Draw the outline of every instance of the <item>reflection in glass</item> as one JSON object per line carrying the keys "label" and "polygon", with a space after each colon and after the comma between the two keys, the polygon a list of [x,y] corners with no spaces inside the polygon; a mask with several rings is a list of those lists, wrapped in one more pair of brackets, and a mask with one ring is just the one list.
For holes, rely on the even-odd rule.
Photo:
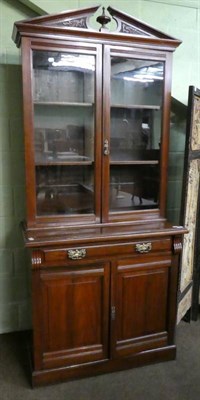
{"label": "reflection in glass", "polygon": [[36,195],[37,211],[38,215],[74,214],[86,214],[94,212],[94,205],[93,168],[90,166],[64,166],[52,166],[51,167],[41,166],[36,168],[36,179],[37,191]]}
{"label": "reflection in glass", "polygon": [[[34,109],[34,130],[35,160],[37,175],[37,210],[39,215],[48,215],[60,213],[84,213],[94,212],[93,195],[93,175],[91,171],[94,160],[94,103],[95,95],[94,90],[95,56],[65,52],[33,50],[33,87]],[[42,190],[39,181],[45,176]],[[55,190],[49,189],[49,185],[56,186]],[[86,191],[82,188],[87,186],[91,188]],[[84,203],[80,204],[82,199]]]}
{"label": "reflection in glass", "polygon": [[111,60],[111,136],[111,159],[121,161],[143,159],[159,159],[154,150],[159,152],[161,137],[161,114],[163,91],[163,82],[164,64],[153,61],[118,58],[113,57]]}
{"label": "reflection in glass", "polygon": [[110,108],[111,126],[110,149],[110,210],[113,211],[153,208],[158,207],[159,187],[159,170],[161,137],[163,89],[164,63],[150,60],[146,60],[118,57],[111,57],[111,104]]}
{"label": "reflection in glass", "polygon": [[87,102],[91,103],[94,102],[94,80],[95,60],[95,56],[82,54],[58,52],[42,51],[36,50],[38,51],[33,51],[33,61],[34,97],[34,101],[39,102],[75,102],[82,103]]}
{"label": "reflection in glass", "polygon": [[110,211],[130,211],[136,209],[140,209],[157,208],[159,199],[158,200],[159,192],[159,169],[158,165],[140,165],[128,166],[123,165],[123,166],[111,166],[110,187]]}

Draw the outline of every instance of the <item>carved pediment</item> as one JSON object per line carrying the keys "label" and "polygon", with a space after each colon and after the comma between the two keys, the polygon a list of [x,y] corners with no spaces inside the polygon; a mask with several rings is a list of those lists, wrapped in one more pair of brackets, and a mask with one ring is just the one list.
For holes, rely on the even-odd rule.
{"label": "carved pediment", "polygon": [[62,12],[58,14],[47,15],[40,17],[27,21],[27,23],[32,24],[41,25],[51,27],[71,27],[84,29],[88,29],[89,27],[89,20],[92,15],[98,10],[99,6],[99,5],[93,7]]}
{"label": "carved pediment", "polygon": [[[147,24],[125,13],[115,9],[109,6],[106,10],[98,5],[92,7],[81,9],[66,11],[56,14],[46,15],[23,21],[16,22],[14,28],[13,35],[13,39],[18,46],[20,45],[21,37],[21,33],[28,32],[41,32],[41,28],[44,27],[44,31],[55,33],[56,27],[63,35],[65,29],[68,30],[72,28],[79,31],[90,30],[94,35],[95,29],[90,26],[90,19],[99,9],[99,14],[96,19],[96,20],[100,25],[99,29],[97,26],[96,32],[100,31],[110,34],[114,34],[118,33],[137,37],[147,37],[153,40],[156,39],[161,39],[165,41],[170,41],[173,47],[176,47],[181,42],[162,32],[161,32]],[[112,19],[116,22],[116,31],[112,31],[108,28]]]}
{"label": "carved pediment", "polygon": [[83,17],[78,18],[74,18],[61,21],[52,22],[51,25],[51,26],[62,27],[73,27],[77,28],[86,29],[88,28],[88,18],[83,16]]}
{"label": "carved pediment", "polygon": [[136,28],[136,27],[122,21],[119,25],[119,29],[118,29],[119,31],[124,33],[127,34],[138,35],[149,36],[153,36],[149,34],[138,28]]}
{"label": "carved pediment", "polygon": [[89,21],[90,17],[98,10],[99,6],[100,5],[92,7],[83,9],[79,9],[74,11],[67,11],[56,15],[46,16],[42,18],[38,18],[37,23],[51,27],[71,27],[81,29],[88,29],[90,28]]}

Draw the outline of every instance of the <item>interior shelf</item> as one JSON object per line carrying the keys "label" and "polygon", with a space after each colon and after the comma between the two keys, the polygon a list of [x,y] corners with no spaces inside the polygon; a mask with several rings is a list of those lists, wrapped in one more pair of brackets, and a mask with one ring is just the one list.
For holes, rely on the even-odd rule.
{"label": "interior shelf", "polygon": [[161,108],[160,106],[156,105],[144,105],[126,104],[128,105],[124,104],[113,104],[112,103],[111,108],[118,108],[135,109],[141,109],[156,110],[160,110]]}
{"label": "interior shelf", "polygon": [[[94,103],[84,102],[70,102],[48,101],[34,101],[34,105],[53,106],[65,106],[78,107],[76,106],[83,107],[91,107],[95,104]],[[111,108],[117,108],[136,109],[141,109],[156,110],[160,110],[161,108],[160,106],[156,105],[144,105],[138,104],[140,105],[130,104],[111,104]]]}
{"label": "interior shelf", "polygon": [[62,166],[78,166],[91,165],[94,163],[91,161],[65,161],[59,160],[61,161],[46,161],[36,162],[35,165],[38,166],[55,166],[59,165]]}
{"label": "interior shelf", "polygon": [[112,161],[111,159],[110,165],[144,165],[142,164],[149,165],[155,165],[159,163],[159,161],[157,160],[134,160],[122,161],[114,160]]}
{"label": "interior shelf", "polygon": [[68,102],[50,101],[34,101],[34,105],[51,106],[65,106],[78,107],[76,106],[83,107],[92,107],[93,105],[93,103],[83,102]]}

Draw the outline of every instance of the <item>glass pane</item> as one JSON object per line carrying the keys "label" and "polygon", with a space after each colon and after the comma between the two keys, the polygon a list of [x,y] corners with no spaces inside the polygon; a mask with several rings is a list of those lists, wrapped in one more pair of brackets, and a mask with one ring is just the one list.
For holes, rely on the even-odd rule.
{"label": "glass pane", "polygon": [[[83,212],[81,208],[76,204],[79,200],[75,201],[74,207],[67,206],[66,199],[68,191],[76,190],[76,199],[82,196],[78,186],[82,186],[89,181],[90,185],[94,186],[93,177],[90,172],[90,179],[88,179],[88,171],[94,167],[94,82],[95,56],[67,52],[43,51],[38,50],[33,52],[33,87],[34,109],[34,130],[35,158],[37,181],[45,173],[45,184],[48,188],[50,178],[56,185],[56,193],[59,193],[59,202],[66,205],[58,207],[54,205],[55,201],[48,201],[48,207],[41,210],[41,203],[37,193],[37,209],[39,214],[44,214],[71,213],[76,213]],[[94,212],[94,204],[90,202],[95,200],[90,196],[89,204],[83,206],[87,213]],[[72,174],[75,173],[74,177],[70,175],[70,184],[67,178],[68,173]],[[40,196],[44,196],[46,200],[46,195],[39,190]],[[72,170],[68,167],[67,166],[73,166]],[[64,190],[64,184],[68,186]],[[64,203],[60,200],[64,197]],[[37,172],[41,170],[42,174]],[[52,200],[54,195],[51,194]],[[66,166],[63,170],[62,167]]]}
{"label": "glass pane", "polygon": [[139,60],[135,59],[111,58],[111,154],[111,160],[158,160],[161,138],[161,111],[163,95],[163,84],[164,64],[153,61]]}
{"label": "glass pane", "polygon": [[129,211],[134,210],[141,209],[158,208],[159,184],[159,170],[158,165],[137,165],[139,166],[134,165],[128,166],[125,165],[121,166],[111,166],[110,187],[110,211]]}
{"label": "glass pane", "polygon": [[111,106],[110,110],[111,124],[110,153],[110,208],[112,211],[117,210],[128,210],[150,208],[158,207],[160,150],[161,140],[162,114],[164,63],[161,62],[118,57],[111,57]]}
{"label": "glass pane", "polygon": [[111,108],[111,160],[116,161],[152,160],[158,160],[159,158],[161,125],[161,115],[160,110],[158,111],[142,109]]}
{"label": "glass pane", "polygon": [[43,166],[39,166],[36,168],[37,208],[37,215],[44,215],[67,214],[86,214],[94,212],[94,188],[93,183],[94,179],[93,174],[93,168],[90,166],[53,166],[49,167]]}

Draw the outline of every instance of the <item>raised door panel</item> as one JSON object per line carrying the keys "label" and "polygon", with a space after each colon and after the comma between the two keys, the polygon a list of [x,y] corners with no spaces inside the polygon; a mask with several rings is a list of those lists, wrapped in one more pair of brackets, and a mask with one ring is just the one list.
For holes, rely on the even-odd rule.
{"label": "raised door panel", "polygon": [[56,272],[42,272],[40,279],[41,322],[42,334],[42,368],[50,368],[58,366],[73,364],[73,365],[107,358],[108,308],[108,288],[109,278],[107,265],[98,265],[93,267],[73,268]]}
{"label": "raised door panel", "polygon": [[114,335],[113,352],[116,357],[164,346],[167,344],[167,308],[169,272],[169,268],[172,260],[160,257],[153,260],[144,259],[141,263],[135,263],[135,260],[121,260],[115,268],[114,277],[114,286],[113,302],[115,309],[115,317],[113,321],[113,328]]}

